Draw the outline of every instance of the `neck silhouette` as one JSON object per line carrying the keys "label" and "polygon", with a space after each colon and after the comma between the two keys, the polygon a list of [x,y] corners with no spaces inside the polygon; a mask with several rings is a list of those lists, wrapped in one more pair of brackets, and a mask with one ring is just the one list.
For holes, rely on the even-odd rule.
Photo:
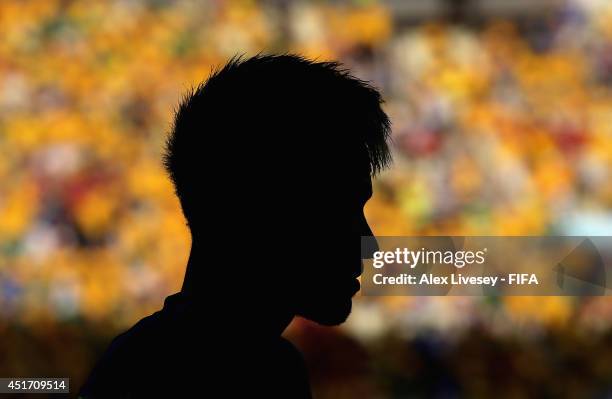
{"label": "neck silhouette", "polygon": [[[205,248],[198,240],[194,238],[192,244],[181,293],[186,297],[211,311],[208,315],[214,315],[215,321],[223,324],[225,329],[235,327],[239,329],[248,324],[249,333],[254,336],[272,338],[280,336],[291,322],[295,315],[291,308],[291,304],[268,295],[265,284],[258,284],[256,279],[250,278],[257,273],[257,269],[261,265],[253,264],[251,270],[253,274],[241,275],[245,270],[228,262],[214,266],[209,263],[220,261],[209,255],[211,250]],[[234,267],[234,273],[227,272]]]}

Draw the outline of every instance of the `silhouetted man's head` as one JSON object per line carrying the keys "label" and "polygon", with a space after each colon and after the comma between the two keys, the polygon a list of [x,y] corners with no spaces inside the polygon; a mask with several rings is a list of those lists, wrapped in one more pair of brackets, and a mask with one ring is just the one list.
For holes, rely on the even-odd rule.
{"label": "silhouetted man's head", "polygon": [[[366,83],[351,76],[336,63],[310,61],[294,55],[281,55],[234,59],[185,96],[176,113],[173,130],[169,136],[164,160],[192,233],[194,245],[198,245],[209,259],[198,266],[196,290],[219,289],[219,275],[248,278],[253,291],[248,294],[272,299],[288,308],[291,312],[325,324],[338,324],[345,320],[351,310],[351,298],[359,288],[356,278],[361,272],[360,236],[372,234],[364,216],[363,207],[371,195],[371,177],[389,164],[390,156],[386,141],[389,133],[389,120],[382,110],[380,94]],[[238,294],[233,283],[226,287],[228,296]]]}

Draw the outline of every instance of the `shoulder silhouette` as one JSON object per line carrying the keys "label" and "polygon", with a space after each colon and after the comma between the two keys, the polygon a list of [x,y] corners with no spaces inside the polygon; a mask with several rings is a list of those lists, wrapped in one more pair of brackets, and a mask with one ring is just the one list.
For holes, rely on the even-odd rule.
{"label": "shoulder silhouette", "polygon": [[143,319],[114,339],[80,391],[81,397],[139,397],[222,392],[221,397],[259,397],[308,398],[312,396],[302,355],[281,334],[297,315],[328,326],[342,324],[350,314],[353,297],[360,287],[357,279],[363,270],[360,237],[372,235],[362,209],[372,194],[371,178],[391,162],[387,141],[390,125],[377,90],[334,62],[315,62],[299,56],[286,54],[234,58],[221,68],[214,71],[206,81],[186,94],[176,110],[173,126],[168,136],[163,161],[173,184],[192,235],[192,246],[182,290],[166,299],[161,310]]}

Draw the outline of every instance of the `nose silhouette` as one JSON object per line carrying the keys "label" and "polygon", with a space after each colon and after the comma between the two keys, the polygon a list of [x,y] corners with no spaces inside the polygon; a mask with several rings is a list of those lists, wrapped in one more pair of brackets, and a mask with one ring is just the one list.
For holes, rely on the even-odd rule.
{"label": "nose silhouette", "polygon": [[364,215],[360,221],[361,248],[361,259],[369,259],[373,258],[375,252],[379,251],[379,247],[376,239]]}

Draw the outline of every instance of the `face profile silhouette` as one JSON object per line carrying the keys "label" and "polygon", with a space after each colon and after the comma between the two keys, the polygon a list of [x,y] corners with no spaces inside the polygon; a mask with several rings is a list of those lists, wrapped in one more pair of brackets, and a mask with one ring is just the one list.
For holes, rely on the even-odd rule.
{"label": "face profile silhouette", "polygon": [[[199,296],[221,291],[250,296],[244,306],[259,314],[266,313],[252,308],[253,303],[267,302],[268,313],[282,304],[282,312],[291,317],[299,315],[325,325],[341,324],[350,314],[352,297],[359,289],[358,277],[362,269],[360,237],[372,235],[364,215],[364,206],[372,194],[371,177],[390,163],[390,154],[387,145],[390,123],[380,106],[382,101],[378,92],[367,83],[352,76],[335,62],[313,62],[295,55],[259,56],[248,59],[234,58],[224,67],[212,73],[207,81],[187,94],[176,111],[174,125],[166,146],[165,165],[173,181],[192,235],[192,252],[184,289]],[[239,252],[249,258],[227,263],[214,254]],[[248,276],[248,282],[225,285],[227,277],[235,274]],[[223,267],[209,267],[211,262]],[[204,281],[217,281],[207,286]]]}
{"label": "face profile silhouette", "polygon": [[[353,296],[358,292],[362,263],[361,236],[373,235],[364,215],[364,206],[372,194],[372,178],[392,161],[387,143],[390,127],[378,91],[334,62],[316,62],[288,54],[235,58],[185,95],[176,110],[162,160],[171,179],[192,236],[191,250],[181,291],[166,298],[163,309],[144,318],[113,341],[79,393],[83,397],[151,397],[179,389],[183,395],[199,395],[199,384],[151,384],[150,381],[205,381],[208,386],[223,389],[226,397],[256,397],[311,398],[306,368],[300,354],[281,334],[296,315],[326,325],[338,325],[350,315]],[[214,364],[203,375],[199,364]]]}

